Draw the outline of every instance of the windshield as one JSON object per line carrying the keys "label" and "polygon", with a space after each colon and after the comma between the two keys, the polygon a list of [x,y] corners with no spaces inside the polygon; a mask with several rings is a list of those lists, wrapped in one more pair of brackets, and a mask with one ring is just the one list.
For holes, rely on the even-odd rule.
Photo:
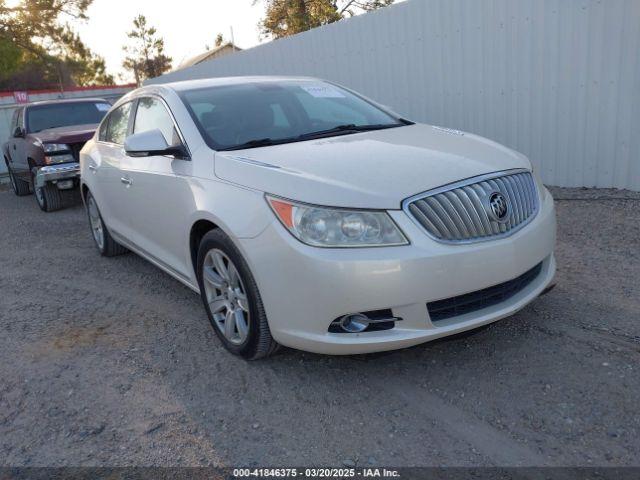
{"label": "windshield", "polygon": [[212,87],[182,92],[181,96],[208,145],[214,150],[228,150],[257,147],[353,133],[361,131],[402,126],[408,123],[395,118],[359,97],[341,88],[325,82],[314,81],[264,82]]}
{"label": "windshield", "polygon": [[112,106],[108,103],[104,102],[72,102],[68,103],[53,104],[29,107],[27,110],[27,132],[33,133],[52,128],[79,125],[95,124],[100,123],[103,118]]}

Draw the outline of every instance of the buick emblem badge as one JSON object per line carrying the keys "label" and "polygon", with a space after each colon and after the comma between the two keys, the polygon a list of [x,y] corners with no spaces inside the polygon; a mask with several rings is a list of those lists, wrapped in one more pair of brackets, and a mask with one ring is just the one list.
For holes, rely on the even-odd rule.
{"label": "buick emblem badge", "polygon": [[488,211],[490,218],[500,223],[506,223],[509,218],[510,208],[508,200],[501,192],[495,192],[490,194],[488,198]]}

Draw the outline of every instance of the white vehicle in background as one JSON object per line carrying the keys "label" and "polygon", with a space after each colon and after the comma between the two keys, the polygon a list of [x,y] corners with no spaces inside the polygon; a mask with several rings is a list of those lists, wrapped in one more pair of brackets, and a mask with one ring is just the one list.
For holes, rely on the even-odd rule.
{"label": "white vehicle in background", "polygon": [[228,350],[251,360],[268,355],[280,345],[327,354],[354,354],[402,348],[485,325],[517,312],[552,286],[554,277],[555,211],[552,197],[533,173],[528,158],[493,142],[470,134],[407,121],[351,91],[319,79],[251,77],[191,81],[142,87],[117,102],[81,153],[82,189],[95,242],[102,255],[110,256],[133,250],[200,294],[213,327]]}

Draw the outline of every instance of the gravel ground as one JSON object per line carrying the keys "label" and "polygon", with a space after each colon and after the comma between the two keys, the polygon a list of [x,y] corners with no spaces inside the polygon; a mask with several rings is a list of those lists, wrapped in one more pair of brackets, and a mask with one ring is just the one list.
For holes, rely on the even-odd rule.
{"label": "gravel ground", "polygon": [[211,329],[197,295],[132,253],[115,259],[100,258],[94,249],[82,207],[75,201],[64,211],[47,215],[39,211],[33,197],[19,198],[0,186],[0,466],[137,466],[366,465],[380,464],[392,466],[640,465],[640,299],[640,195],[626,192],[557,189],[559,226],[557,288],[518,314],[475,333],[386,354],[352,357],[329,357],[287,350],[267,361],[249,363],[227,354]]}

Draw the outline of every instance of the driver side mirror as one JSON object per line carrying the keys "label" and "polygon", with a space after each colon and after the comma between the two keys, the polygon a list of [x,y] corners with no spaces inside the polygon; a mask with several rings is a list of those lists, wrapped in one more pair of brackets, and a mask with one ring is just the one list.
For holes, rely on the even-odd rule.
{"label": "driver side mirror", "polygon": [[125,139],[124,148],[126,155],[133,157],[166,156],[173,156],[178,159],[189,160],[189,155],[185,146],[181,144],[172,146],[168,145],[162,132],[158,129],[154,129],[149,131],[131,135]]}
{"label": "driver side mirror", "polygon": [[13,137],[16,138],[24,138],[25,136],[25,132],[23,128],[19,126],[17,127],[16,127],[13,133]]}

